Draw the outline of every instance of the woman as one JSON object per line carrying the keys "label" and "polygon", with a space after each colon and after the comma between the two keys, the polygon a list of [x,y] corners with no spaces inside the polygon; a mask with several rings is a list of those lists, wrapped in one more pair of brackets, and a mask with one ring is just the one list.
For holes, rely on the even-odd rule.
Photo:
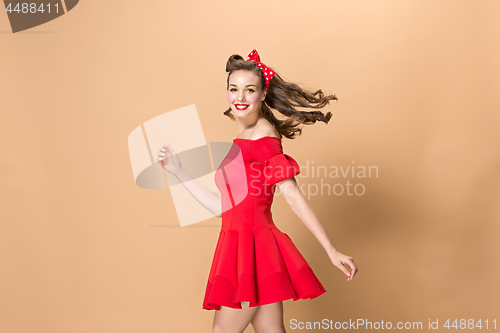
{"label": "woman", "polygon": [[[317,216],[309,206],[300,192],[294,176],[300,173],[299,166],[295,160],[282,152],[281,140],[282,136],[292,139],[300,132],[299,124],[310,124],[320,121],[328,123],[331,113],[297,111],[294,107],[321,108],[336,98],[334,94],[325,97],[321,90],[310,94],[294,84],[286,82],[273,70],[261,62],[255,48],[245,61],[240,55],[232,55],[226,64],[228,100],[230,107],[224,114],[238,122],[239,136],[233,140],[233,146],[217,170],[215,178],[220,194],[213,193],[194,180],[182,167],[171,145],[164,146],[158,154],[158,160],[165,169],[176,176],[202,205],[222,219],[222,224],[207,285],[203,306],[206,310],[215,310],[213,332],[243,332],[250,322],[257,333],[272,332],[285,332],[282,301],[289,299],[311,299],[319,296],[326,291],[306,261],[287,234],[283,233],[275,226],[270,209],[276,185],[288,204],[325,249],[332,263],[348,276],[347,280],[351,281],[358,270],[351,257],[341,253],[333,247]],[[234,162],[239,156],[244,163],[244,173],[233,177],[238,164]],[[269,108],[275,109],[288,118],[284,120],[278,120]],[[238,198],[237,193],[243,189],[245,196]],[[231,183],[230,179],[240,179]],[[349,266],[351,272],[344,266]]]}

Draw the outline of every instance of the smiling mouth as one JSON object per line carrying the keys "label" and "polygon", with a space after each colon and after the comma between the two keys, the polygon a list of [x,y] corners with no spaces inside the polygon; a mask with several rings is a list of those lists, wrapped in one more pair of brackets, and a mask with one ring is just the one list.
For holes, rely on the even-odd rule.
{"label": "smiling mouth", "polygon": [[249,105],[239,104],[235,104],[235,107],[239,110],[243,110],[247,109]]}

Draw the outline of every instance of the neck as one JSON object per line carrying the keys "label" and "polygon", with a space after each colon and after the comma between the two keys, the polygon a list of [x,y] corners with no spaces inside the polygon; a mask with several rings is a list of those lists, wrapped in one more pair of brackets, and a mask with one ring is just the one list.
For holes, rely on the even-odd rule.
{"label": "neck", "polygon": [[245,132],[250,132],[262,121],[260,120],[265,118],[260,114],[259,115],[255,115],[249,116],[251,115],[241,118],[237,118],[238,126],[238,130],[239,134],[237,135],[240,135]]}

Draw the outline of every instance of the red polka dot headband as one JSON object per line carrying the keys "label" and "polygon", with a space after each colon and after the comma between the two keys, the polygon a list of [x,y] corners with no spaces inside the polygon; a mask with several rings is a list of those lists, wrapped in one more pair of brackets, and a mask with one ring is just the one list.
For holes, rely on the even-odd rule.
{"label": "red polka dot headband", "polygon": [[258,53],[255,48],[248,56],[247,61],[251,61],[255,63],[261,70],[264,76],[265,80],[266,88],[266,92],[268,91],[270,82],[275,73],[275,72],[269,69],[266,65],[261,62],[260,63],[260,58]]}

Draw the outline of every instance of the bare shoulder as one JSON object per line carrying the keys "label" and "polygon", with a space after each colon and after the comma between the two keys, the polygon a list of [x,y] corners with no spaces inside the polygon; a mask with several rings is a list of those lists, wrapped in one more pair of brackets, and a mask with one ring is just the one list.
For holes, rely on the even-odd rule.
{"label": "bare shoulder", "polygon": [[261,119],[257,127],[252,131],[251,138],[253,140],[260,139],[258,138],[269,136],[280,138],[280,134],[279,133],[271,123],[266,119]]}

